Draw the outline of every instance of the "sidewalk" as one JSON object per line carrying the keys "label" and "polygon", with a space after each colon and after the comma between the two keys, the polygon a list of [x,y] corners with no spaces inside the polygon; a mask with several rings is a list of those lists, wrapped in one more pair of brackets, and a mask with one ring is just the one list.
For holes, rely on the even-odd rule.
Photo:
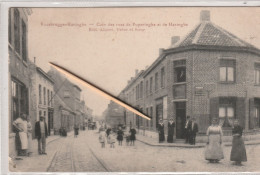
{"label": "sidewalk", "polygon": [[[31,156],[30,157],[22,156],[17,156],[13,161],[15,165],[16,163],[16,168],[15,168],[10,165],[9,166],[9,171],[12,172],[46,172],[47,169],[52,160],[52,159],[56,152],[57,145],[51,145],[50,143],[58,141],[59,139],[66,138],[66,137],[62,137],[58,135],[51,135],[53,136],[49,136],[46,140],[46,149],[47,155],[39,155],[38,152],[38,144],[37,139],[33,139],[32,142],[32,150],[33,152]],[[71,132],[68,133],[67,137],[72,136],[73,134],[72,130]],[[19,160],[20,157],[23,160]],[[18,161],[17,159],[18,157]]]}
{"label": "sidewalk", "polygon": [[[166,141],[162,143],[158,143],[158,140],[156,138],[152,138],[138,134],[136,136],[137,140],[141,142],[150,146],[170,147],[190,148],[200,148],[205,147],[206,143],[196,143],[196,145],[192,145],[183,143],[167,143],[167,141]],[[244,141],[245,145],[256,145],[260,144],[260,140],[252,140],[248,141]],[[224,146],[232,146],[232,142],[223,142]]]}

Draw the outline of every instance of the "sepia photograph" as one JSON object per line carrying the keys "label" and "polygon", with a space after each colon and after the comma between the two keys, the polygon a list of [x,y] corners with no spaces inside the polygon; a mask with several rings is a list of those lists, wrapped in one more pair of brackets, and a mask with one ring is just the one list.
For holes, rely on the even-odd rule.
{"label": "sepia photograph", "polygon": [[56,172],[117,172],[145,172],[149,173],[172,172],[260,172],[259,164],[260,158],[260,7],[133,7],[41,8],[10,7],[8,11],[8,93],[8,136],[9,172]]}

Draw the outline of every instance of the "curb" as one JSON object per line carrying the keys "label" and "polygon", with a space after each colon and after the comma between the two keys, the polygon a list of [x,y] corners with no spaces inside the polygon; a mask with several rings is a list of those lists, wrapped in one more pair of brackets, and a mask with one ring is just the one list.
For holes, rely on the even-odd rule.
{"label": "curb", "polygon": [[[136,140],[143,143],[147,145],[157,147],[155,146],[160,147],[169,147],[184,148],[202,148],[206,146],[207,145],[185,145],[187,146],[183,145],[166,145],[152,144],[145,141],[144,141],[137,139]],[[247,143],[243,143],[246,145],[260,145],[260,141],[259,142]],[[232,146],[232,143],[227,143],[225,144],[226,143],[222,144],[227,147]]]}

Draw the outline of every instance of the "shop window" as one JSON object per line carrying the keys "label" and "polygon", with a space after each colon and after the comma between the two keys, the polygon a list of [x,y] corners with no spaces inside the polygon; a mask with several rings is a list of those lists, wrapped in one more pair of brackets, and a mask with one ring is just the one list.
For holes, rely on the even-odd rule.
{"label": "shop window", "polygon": [[220,66],[219,71],[220,81],[223,82],[234,82],[235,80],[235,60],[229,60],[224,59],[220,60]]}
{"label": "shop window", "polygon": [[[10,121],[11,125],[15,119],[16,120],[21,114],[28,114],[28,91],[26,87],[21,83],[13,79],[11,81],[11,93],[12,97],[11,102],[11,123]],[[11,128],[13,128],[12,126]]]}
{"label": "shop window", "polygon": [[220,126],[225,127],[229,127],[233,126],[233,121],[235,118],[235,100],[234,100],[230,98],[220,98],[219,109],[219,114]]}
{"label": "shop window", "polygon": [[179,61],[174,61],[174,81],[175,83],[186,82],[186,60],[177,60]]}

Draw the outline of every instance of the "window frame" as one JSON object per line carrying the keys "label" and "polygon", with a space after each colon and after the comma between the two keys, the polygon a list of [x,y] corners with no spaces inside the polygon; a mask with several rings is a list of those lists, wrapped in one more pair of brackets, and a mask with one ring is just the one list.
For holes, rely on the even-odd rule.
{"label": "window frame", "polygon": [[[228,59],[224,58],[219,60],[219,82],[222,83],[227,84],[231,84],[236,82],[236,60],[234,59]],[[229,68],[232,68],[233,69],[232,74],[233,72],[233,80],[229,80]],[[221,70],[223,67],[225,70],[225,80],[222,80],[221,77],[222,77],[221,74],[222,71]]]}

